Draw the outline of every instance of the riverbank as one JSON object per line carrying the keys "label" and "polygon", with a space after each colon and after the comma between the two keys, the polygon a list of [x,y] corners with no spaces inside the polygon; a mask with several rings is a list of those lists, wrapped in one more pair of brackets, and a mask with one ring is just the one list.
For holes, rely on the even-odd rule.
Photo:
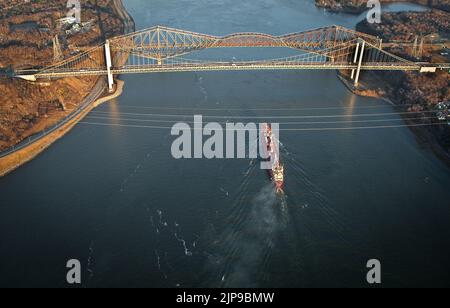
{"label": "riverbank", "polygon": [[130,33],[135,31],[135,22],[133,18],[126,9],[124,5],[122,0],[113,0],[113,5],[114,9],[121,19],[124,24],[124,33]]}
{"label": "riverbank", "polygon": [[109,95],[103,96],[90,103],[88,101],[88,106],[79,114],[73,118],[64,125],[58,129],[18,151],[0,159],[0,177],[4,176],[33,159],[66,134],[80,121],[95,108],[104,103],[110,100],[118,97],[122,94],[124,86],[124,82],[120,80],[116,80],[117,87],[115,92]]}
{"label": "riverbank", "polygon": [[[54,64],[62,58],[66,59],[78,55],[84,50],[102,44],[106,38],[121,35],[127,32],[129,22],[119,2],[115,0],[107,0],[84,4],[81,24],[63,24],[57,20],[67,15],[67,0],[33,1],[27,4],[22,1],[10,0],[8,5],[0,3],[0,72],[8,72],[15,69],[38,68],[46,67]],[[9,78],[5,75],[0,80],[0,147],[0,151],[5,151],[22,143],[31,137],[58,124],[79,108],[83,99],[91,93],[98,81],[98,77],[66,78],[39,81],[33,83],[14,78]],[[59,42],[59,53],[55,58],[53,47],[56,36]]]}
{"label": "riverbank", "polygon": [[[60,86],[62,87],[54,91],[45,91],[51,95],[59,94],[61,89],[73,88],[74,92],[70,96],[74,98],[85,97],[83,103],[71,103],[71,108],[67,108],[68,104],[63,104],[59,98],[56,106],[61,106],[63,113],[46,115],[45,121],[39,121],[27,135],[31,137],[35,134],[39,134],[50,126],[56,125],[49,133],[44,133],[43,137],[39,138],[35,138],[28,144],[23,145],[17,150],[13,151],[8,155],[0,158],[0,176],[4,176],[24,164],[30,161],[67,133],[94,108],[103,103],[109,100],[120,96],[124,85],[123,81],[117,80],[117,89],[113,94],[100,97],[106,89],[104,80],[100,79],[90,78],[83,83],[91,82],[96,85],[90,88],[89,95],[80,90],[78,94],[76,90],[81,88],[78,86],[82,81],[77,78],[67,78],[53,82],[54,87]],[[115,14],[119,16],[123,23],[123,29],[122,33],[129,33],[135,31],[135,24],[133,19],[128,13],[123,5],[122,0],[112,0],[111,7]],[[23,81],[12,80],[16,86],[25,85],[27,87],[40,88],[48,88],[52,82],[44,83],[30,83]],[[36,91],[30,90],[30,94],[24,96],[29,100],[33,101],[33,95]],[[64,114],[64,118],[60,117]],[[64,83],[65,87],[61,86]],[[77,110],[76,108],[82,108]],[[36,92],[41,93],[42,91]]]}
{"label": "riverbank", "polygon": [[417,125],[437,123],[437,119],[429,119],[430,115],[425,113],[428,109],[423,109],[424,113],[418,114],[414,113],[414,117],[407,113],[403,114],[405,112],[412,111],[417,112],[416,102],[412,100],[406,101],[399,100],[397,96],[392,92],[392,88],[388,91],[389,84],[376,72],[365,72],[364,79],[356,88],[343,71],[342,73],[338,73],[338,77],[343,83],[349,91],[358,96],[375,98],[384,101],[393,106],[401,113],[406,125],[409,125],[420,147],[429,149],[450,169],[450,152],[447,150],[446,145],[439,141],[438,129],[448,130],[448,127],[426,126],[415,127]]}
{"label": "riverbank", "polygon": [[[413,119],[407,113],[404,117],[407,124],[433,124],[433,126],[421,127],[410,127],[420,145],[433,151],[446,165],[450,166],[450,128],[444,120],[441,125],[437,125],[439,121],[434,112],[438,103],[450,101],[450,74],[446,71],[438,71],[432,74],[423,74],[416,72],[377,72],[364,72],[362,79],[367,89],[372,90],[379,90],[380,98],[385,98],[404,111],[413,111],[418,117]],[[426,12],[411,12],[383,13],[383,24],[371,24],[364,20],[356,26],[356,30],[378,36],[387,42],[397,41],[411,41],[415,36],[432,34],[442,42],[442,47],[447,42],[450,36],[450,14],[440,10],[433,10]],[[387,50],[412,61],[449,62],[446,58],[441,55],[438,47],[424,46],[422,59],[415,59],[408,53],[412,51],[398,47]],[[367,96],[363,90],[359,95]]]}

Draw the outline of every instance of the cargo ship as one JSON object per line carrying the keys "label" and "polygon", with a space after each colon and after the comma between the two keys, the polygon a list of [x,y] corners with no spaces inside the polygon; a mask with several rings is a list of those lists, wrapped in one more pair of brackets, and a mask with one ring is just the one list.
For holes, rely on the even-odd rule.
{"label": "cargo ship", "polygon": [[275,137],[272,130],[272,126],[269,124],[264,124],[262,128],[263,130],[263,147],[265,151],[265,156],[272,164],[271,169],[268,169],[268,173],[271,180],[275,183],[277,193],[283,193],[285,177],[284,176],[284,167],[281,162],[278,145],[278,142]]}

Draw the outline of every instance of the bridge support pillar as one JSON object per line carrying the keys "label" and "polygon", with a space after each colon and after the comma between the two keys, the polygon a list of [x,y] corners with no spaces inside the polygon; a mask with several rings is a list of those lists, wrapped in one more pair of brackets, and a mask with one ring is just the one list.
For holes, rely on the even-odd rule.
{"label": "bridge support pillar", "polygon": [[363,41],[361,48],[360,54],[359,57],[358,67],[356,73],[355,82],[355,86],[358,86],[359,82],[360,75],[362,63],[364,55],[365,43],[365,41]]}
{"label": "bridge support pillar", "polygon": [[[354,65],[355,64],[357,63],[359,50],[360,43],[358,42],[356,46],[356,49],[353,61]],[[355,76],[355,70],[354,68],[351,72],[351,80],[353,80]]]}
{"label": "bridge support pillar", "polygon": [[105,55],[107,72],[108,84],[108,88],[109,92],[113,92],[114,90],[114,79],[113,75],[111,71],[112,66],[112,62],[110,46],[109,40],[107,40],[105,44]]}

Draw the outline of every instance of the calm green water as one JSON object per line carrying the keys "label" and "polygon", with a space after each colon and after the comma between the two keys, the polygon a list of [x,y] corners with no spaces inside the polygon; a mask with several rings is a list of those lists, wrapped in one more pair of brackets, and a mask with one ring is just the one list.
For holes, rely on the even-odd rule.
{"label": "calm green water", "polygon": [[[227,72],[164,74],[125,76],[126,88],[122,97],[98,108],[69,134],[36,159],[0,181],[0,286],[65,286],[65,263],[74,257],[83,264],[83,285],[90,287],[276,287],[365,286],[365,263],[374,257],[382,261],[384,286],[448,286],[448,261],[450,257],[450,171],[426,148],[419,144],[408,128],[307,131],[281,131],[282,154],[286,167],[286,197],[275,196],[266,174],[255,160],[173,160],[170,150],[173,139],[168,128],[178,121],[191,121],[194,114],[219,117],[210,121],[236,121],[235,116],[247,116],[249,121],[281,122],[281,128],[337,128],[403,124],[398,115],[374,116],[381,113],[396,113],[395,109],[378,100],[357,97],[348,92],[333,72]],[[218,35],[246,31],[282,34],[334,24],[353,27],[361,17],[325,13],[306,1],[269,0],[259,1],[146,1],[124,1],[140,29],[158,24]],[[230,50],[204,54],[210,56],[245,58],[255,57],[254,51]],[[293,51],[270,50],[258,52],[258,57],[277,58]],[[408,9],[408,4],[393,9]]]}

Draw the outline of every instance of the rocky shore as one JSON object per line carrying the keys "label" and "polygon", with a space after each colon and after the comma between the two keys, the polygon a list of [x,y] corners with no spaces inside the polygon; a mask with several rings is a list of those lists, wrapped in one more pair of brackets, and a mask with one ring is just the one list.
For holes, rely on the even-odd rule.
{"label": "rocky shore", "polygon": [[[405,110],[424,113],[412,121],[408,116],[407,124],[436,124],[439,120],[435,118],[429,118],[439,102],[450,102],[450,74],[446,71],[439,71],[435,74],[422,74],[415,72],[364,72],[363,77],[363,87],[352,90],[355,94],[370,97],[378,97],[386,100]],[[405,2],[420,4],[433,9],[427,12],[415,12],[383,13],[381,24],[370,24],[365,20],[357,25],[356,30],[380,37],[385,42],[413,42],[416,37],[437,36],[440,41],[448,41],[450,37],[450,0],[380,0],[382,4]],[[422,145],[430,147],[444,162],[450,166],[450,126],[444,125],[415,128],[412,128]],[[317,6],[338,13],[350,13],[359,14],[367,10],[367,0],[315,0]],[[412,56],[412,47],[397,46],[394,44],[388,51],[414,61],[449,62],[449,58],[441,56],[438,51],[428,45],[426,40],[421,59],[417,59]]]}
{"label": "rocky shore", "polygon": [[[421,37],[431,35],[439,35],[440,38],[446,39],[450,38],[450,13],[439,10],[431,10],[426,12],[410,12],[384,13],[382,16],[382,23],[378,24],[374,23],[373,24],[369,23],[365,20],[359,23],[356,27],[357,30],[362,32],[381,37],[386,42],[393,42],[397,41],[406,42],[412,42],[416,36]],[[406,50],[398,50],[398,52],[403,52]],[[429,40],[424,43],[430,43],[430,38]]]}
{"label": "rocky shore", "polygon": [[[406,110],[424,113],[413,120],[409,120],[410,124],[439,123],[437,116],[430,119],[430,115],[434,117],[437,104],[441,102],[450,102],[450,74],[446,71],[437,71],[437,73],[429,74],[421,74],[417,72],[366,72],[363,76],[363,82],[367,89],[356,94],[372,96],[377,93]],[[428,12],[415,12],[387,13],[383,14],[383,24],[373,24],[363,21],[357,25],[357,30],[381,37],[385,42],[400,41],[405,41],[409,42],[417,35],[425,36],[434,33],[442,43],[450,38],[450,13],[438,10],[432,10]],[[444,120],[443,125],[415,128],[414,132],[423,145],[429,146],[450,165],[450,128]],[[448,62],[448,58],[441,56],[438,50],[431,46],[424,46],[422,59],[416,59],[411,56],[411,52],[408,48],[392,47],[390,51],[415,61]]]}
{"label": "rocky shore", "polygon": [[[359,14],[367,10],[367,6],[368,0],[315,0],[317,7],[325,8],[329,11],[337,13]],[[450,12],[450,0],[380,0],[380,3],[384,4],[388,4],[402,2],[414,3]]]}

